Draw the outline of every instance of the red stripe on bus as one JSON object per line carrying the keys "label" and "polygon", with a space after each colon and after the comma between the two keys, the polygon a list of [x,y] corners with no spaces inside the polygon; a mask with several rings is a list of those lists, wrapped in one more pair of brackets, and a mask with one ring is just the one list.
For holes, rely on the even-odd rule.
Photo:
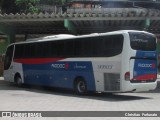
{"label": "red stripe on bus", "polygon": [[136,79],[137,80],[156,80],[157,78],[157,74],[146,74],[144,75],[138,76],[132,79],[132,80]]}
{"label": "red stripe on bus", "polygon": [[57,61],[65,59],[66,58],[23,58],[19,59],[14,59],[14,62],[25,64],[42,64],[52,62],[57,62]]}

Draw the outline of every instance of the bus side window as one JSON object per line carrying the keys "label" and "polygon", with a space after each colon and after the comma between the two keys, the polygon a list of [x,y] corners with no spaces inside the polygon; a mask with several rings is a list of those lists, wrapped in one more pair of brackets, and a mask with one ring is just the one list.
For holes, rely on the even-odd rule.
{"label": "bus side window", "polygon": [[36,58],[42,58],[44,54],[44,43],[43,42],[41,43],[36,43],[36,44],[35,48],[36,46],[35,51]]}
{"label": "bus side window", "polygon": [[15,48],[15,53],[14,58],[18,59],[19,58],[23,58],[24,56],[24,45],[16,45]]}
{"label": "bus side window", "polygon": [[116,35],[112,36],[113,35],[109,36],[104,36],[103,39],[103,52],[105,57],[109,57],[117,55],[121,53],[122,52],[123,44],[123,36],[121,35]]}
{"label": "bus side window", "polygon": [[97,37],[93,38],[93,44],[92,42],[93,46],[93,52],[92,50],[93,54],[92,52],[93,56],[94,57],[99,57],[103,55],[103,49],[102,44],[103,46],[103,41],[101,37]]}
{"label": "bus side window", "polygon": [[67,40],[69,41],[65,41],[64,44],[64,48],[65,50],[64,49],[65,55],[66,56],[71,57],[75,57],[75,47],[74,40]]}
{"label": "bus side window", "polygon": [[50,53],[51,55],[49,56],[56,57],[57,57],[58,46],[56,41],[54,41],[50,43]]}
{"label": "bus side window", "polygon": [[75,42],[75,56],[78,57],[82,57],[83,53],[83,41],[81,39],[80,37],[80,39],[76,39]]}
{"label": "bus side window", "polygon": [[84,52],[82,53],[84,53],[84,57],[93,57],[94,54],[93,51],[94,53],[93,48],[93,39],[95,38],[92,37],[88,37],[90,38],[85,38],[83,41],[83,48]]}
{"label": "bus side window", "polygon": [[57,56],[60,57],[64,57],[65,56],[64,51],[64,41],[62,40],[63,41],[58,41],[57,44],[56,48],[57,46]]}
{"label": "bus side window", "polygon": [[44,57],[47,58],[54,57],[52,56],[51,45],[52,45],[51,42],[44,42],[44,54],[45,52]]}
{"label": "bus side window", "polygon": [[30,46],[29,53],[30,51],[29,56],[30,58],[34,58],[36,53],[36,46],[35,48],[36,44],[35,43],[31,43]]}

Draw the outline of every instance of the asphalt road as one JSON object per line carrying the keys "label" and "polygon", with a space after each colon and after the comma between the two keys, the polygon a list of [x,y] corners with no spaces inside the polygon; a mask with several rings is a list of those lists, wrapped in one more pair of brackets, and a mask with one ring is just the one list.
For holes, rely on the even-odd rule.
{"label": "asphalt road", "polygon": [[75,94],[71,91],[70,90],[58,89],[52,89],[34,86],[26,86],[22,88],[17,87],[13,84],[0,80],[0,111],[160,111],[160,83],[158,80],[158,85],[156,90],[148,92],[136,93],[128,93],[106,94],[102,94],[98,93],[94,94],[90,94],[85,96],[80,96]]}

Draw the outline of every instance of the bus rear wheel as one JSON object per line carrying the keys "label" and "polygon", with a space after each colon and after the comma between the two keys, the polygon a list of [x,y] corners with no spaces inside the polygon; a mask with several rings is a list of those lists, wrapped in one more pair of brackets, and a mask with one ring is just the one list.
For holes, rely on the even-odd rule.
{"label": "bus rear wheel", "polygon": [[74,89],[76,93],[80,95],[84,95],[87,94],[87,85],[84,79],[80,78],[76,80],[74,85]]}

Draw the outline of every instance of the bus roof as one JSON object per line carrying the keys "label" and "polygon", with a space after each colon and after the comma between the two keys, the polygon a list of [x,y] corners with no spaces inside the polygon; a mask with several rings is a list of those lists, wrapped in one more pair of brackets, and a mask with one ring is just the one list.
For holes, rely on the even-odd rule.
{"label": "bus roof", "polygon": [[154,35],[153,34],[145,31],[131,30],[117,30],[119,31],[115,31],[103,33],[93,33],[85,35],[81,35],[77,36],[69,34],[62,34],[47,36],[38,38],[28,39],[27,40],[23,42],[15,43],[16,44],[30,43],[34,42],[47,41],[51,41],[60,40],[67,39],[72,38],[70,39],[78,38],[89,37],[102,36],[106,35],[121,34],[131,32],[142,32],[150,34]]}
{"label": "bus roof", "polygon": [[40,41],[44,40],[47,40],[59,38],[65,38],[63,37],[68,38],[74,37],[74,35],[66,34],[60,34],[58,35],[54,35],[42,37],[38,38],[28,39],[25,41],[37,41],[42,40]]}

